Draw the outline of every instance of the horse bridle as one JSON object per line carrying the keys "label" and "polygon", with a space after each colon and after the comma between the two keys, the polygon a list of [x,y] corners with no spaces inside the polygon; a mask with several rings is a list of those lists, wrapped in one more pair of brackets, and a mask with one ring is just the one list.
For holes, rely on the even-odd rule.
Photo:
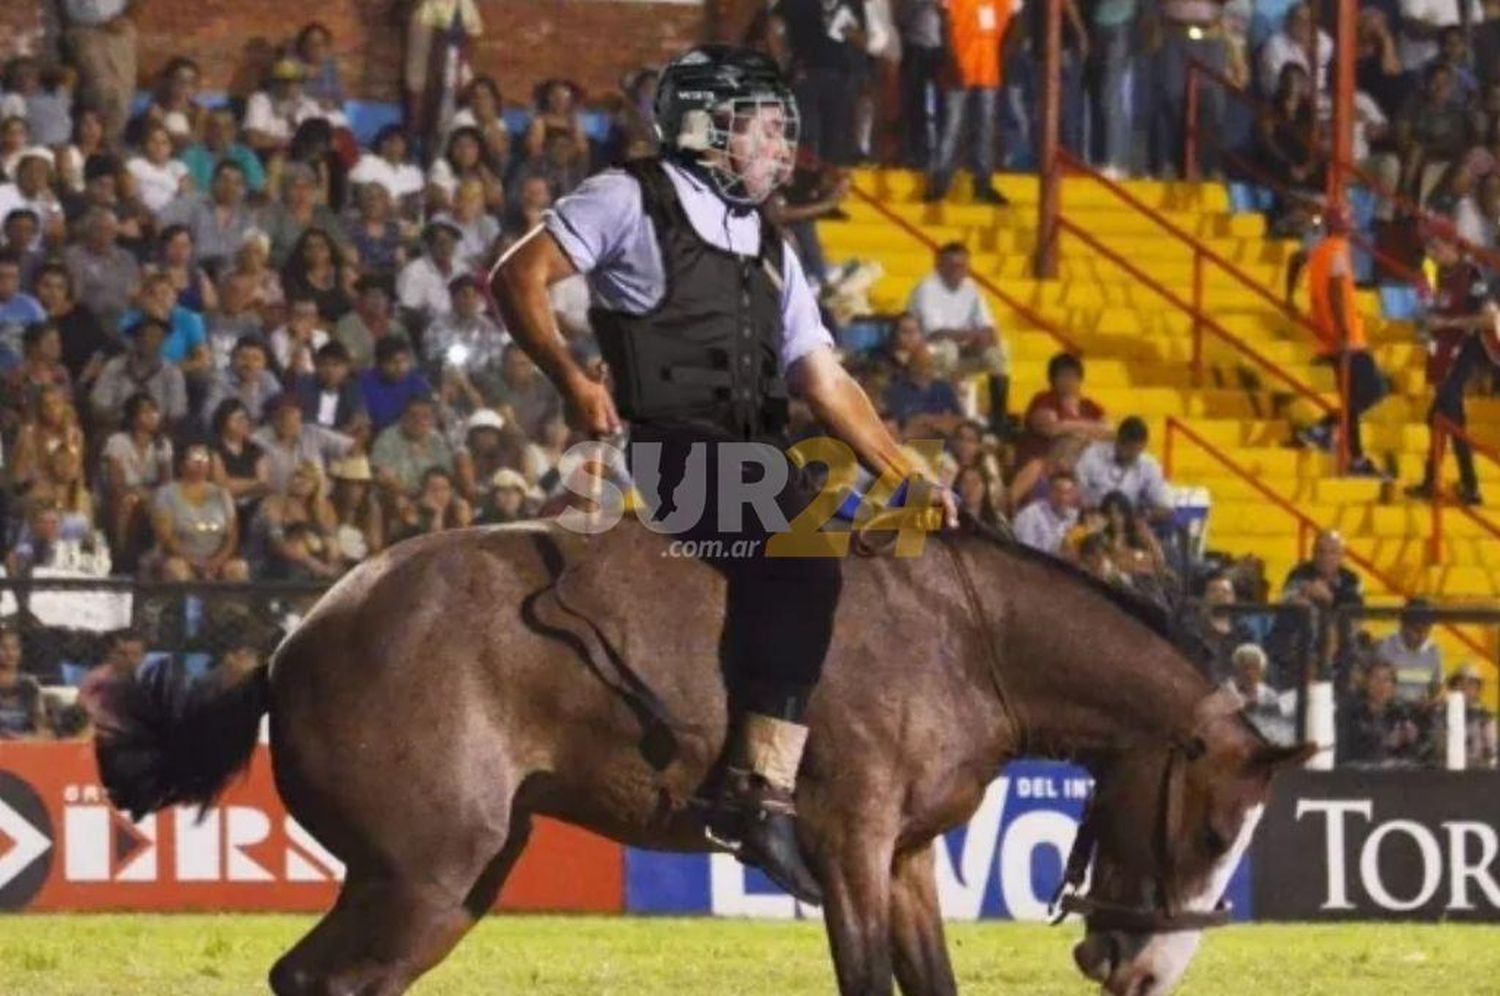
{"label": "horse bridle", "polygon": [[[1099,812],[1092,797],[1088,801],[1066,864],[1063,879],[1048,906],[1052,925],[1058,925],[1071,915],[1082,916],[1090,928],[1131,933],[1165,933],[1199,931],[1229,924],[1230,904],[1221,899],[1212,910],[1184,910],[1177,907],[1170,885],[1172,866],[1171,828],[1179,822],[1186,765],[1204,752],[1204,741],[1195,733],[1190,737],[1172,742],[1168,749],[1158,796],[1156,832],[1153,839],[1156,861],[1154,905],[1133,906],[1098,899],[1083,892],[1084,883],[1097,854]],[[1197,712],[1204,717],[1199,727],[1241,707],[1237,695],[1231,699],[1217,692],[1205,699]]]}

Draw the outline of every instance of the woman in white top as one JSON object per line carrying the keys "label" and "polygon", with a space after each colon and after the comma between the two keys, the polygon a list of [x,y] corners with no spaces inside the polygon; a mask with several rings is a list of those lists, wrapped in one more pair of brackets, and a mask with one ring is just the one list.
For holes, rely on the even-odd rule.
{"label": "woman in white top", "polygon": [[135,179],[140,199],[153,213],[159,215],[163,209],[181,194],[192,189],[187,166],[175,158],[172,138],[167,126],[160,122],[152,122],[145,127],[141,144],[142,154],[131,158],[126,167]]}
{"label": "woman in white top", "polygon": [[409,161],[410,146],[402,126],[392,124],[380,130],[372,144],[373,152],[365,152],[349,175],[350,182],[357,185],[378,183],[388,191],[401,217],[409,221],[419,220],[421,213],[421,197],[425,184],[422,169]]}

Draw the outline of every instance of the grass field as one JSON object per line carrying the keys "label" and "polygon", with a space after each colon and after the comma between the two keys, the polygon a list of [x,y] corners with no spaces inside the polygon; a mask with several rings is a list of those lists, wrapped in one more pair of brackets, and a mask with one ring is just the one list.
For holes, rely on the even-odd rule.
{"label": "grass field", "polygon": [[[468,938],[451,958],[415,989],[420,994],[524,994],[532,996],[821,996],[834,990],[820,925],[731,921],[535,917],[492,917]],[[291,916],[27,916],[0,917],[0,992],[8,996],[176,996],[263,993],[266,970],[312,921]],[[1379,996],[1500,994],[1500,930],[1468,926],[1238,926],[1210,936],[1182,991],[1187,996],[1307,996],[1375,994]],[[1092,991],[1072,970],[1069,953],[1079,928],[997,924],[952,926],[949,940],[966,993],[1074,994]]]}

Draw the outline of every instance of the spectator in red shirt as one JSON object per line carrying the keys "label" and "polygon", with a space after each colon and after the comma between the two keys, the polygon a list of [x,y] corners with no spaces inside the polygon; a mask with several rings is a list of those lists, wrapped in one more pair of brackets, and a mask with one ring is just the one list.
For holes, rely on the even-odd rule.
{"label": "spectator in red shirt", "polygon": [[1016,463],[1021,466],[1048,453],[1054,441],[1061,437],[1074,437],[1088,442],[1112,439],[1114,431],[1100,405],[1083,395],[1084,367],[1080,358],[1067,353],[1059,353],[1048,363],[1048,378],[1050,389],[1033,396],[1024,415],[1024,431],[1017,444]]}

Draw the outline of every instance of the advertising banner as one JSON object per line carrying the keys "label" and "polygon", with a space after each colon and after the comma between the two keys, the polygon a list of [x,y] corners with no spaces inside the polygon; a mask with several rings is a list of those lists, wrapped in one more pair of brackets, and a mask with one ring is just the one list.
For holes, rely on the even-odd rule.
{"label": "advertising banner", "polygon": [[1402,919],[1500,921],[1500,775],[1493,771],[1345,770],[1290,773],[1279,777],[1260,829],[1253,887],[1256,913],[1259,919],[1304,920]]}
{"label": "advertising banner", "polygon": [[[1085,770],[1066,764],[1024,761],[1012,763],[988,788],[979,809],[966,825],[945,835],[936,851],[938,887],[944,915],[952,920],[1005,919],[1045,921],[1046,907],[1058,884],[1093,780]],[[746,869],[728,854],[675,855],[629,849],[626,854],[626,910],[633,913],[779,918],[819,915],[776,888],[759,872]],[[1227,891],[1237,918],[1249,916],[1248,862],[1242,862]]]}
{"label": "advertising banner", "polygon": [[[86,743],[0,743],[0,911],[115,910],[219,910],[320,911],[332,905],[343,867],[286,813],[273,787],[268,749],[259,745],[246,777],[235,782],[219,803],[200,816],[196,807],[176,807],[134,822],[108,805],[98,779],[91,746]],[[623,848],[575,828],[541,820],[501,897],[500,909],[617,912],[623,907]]]}

